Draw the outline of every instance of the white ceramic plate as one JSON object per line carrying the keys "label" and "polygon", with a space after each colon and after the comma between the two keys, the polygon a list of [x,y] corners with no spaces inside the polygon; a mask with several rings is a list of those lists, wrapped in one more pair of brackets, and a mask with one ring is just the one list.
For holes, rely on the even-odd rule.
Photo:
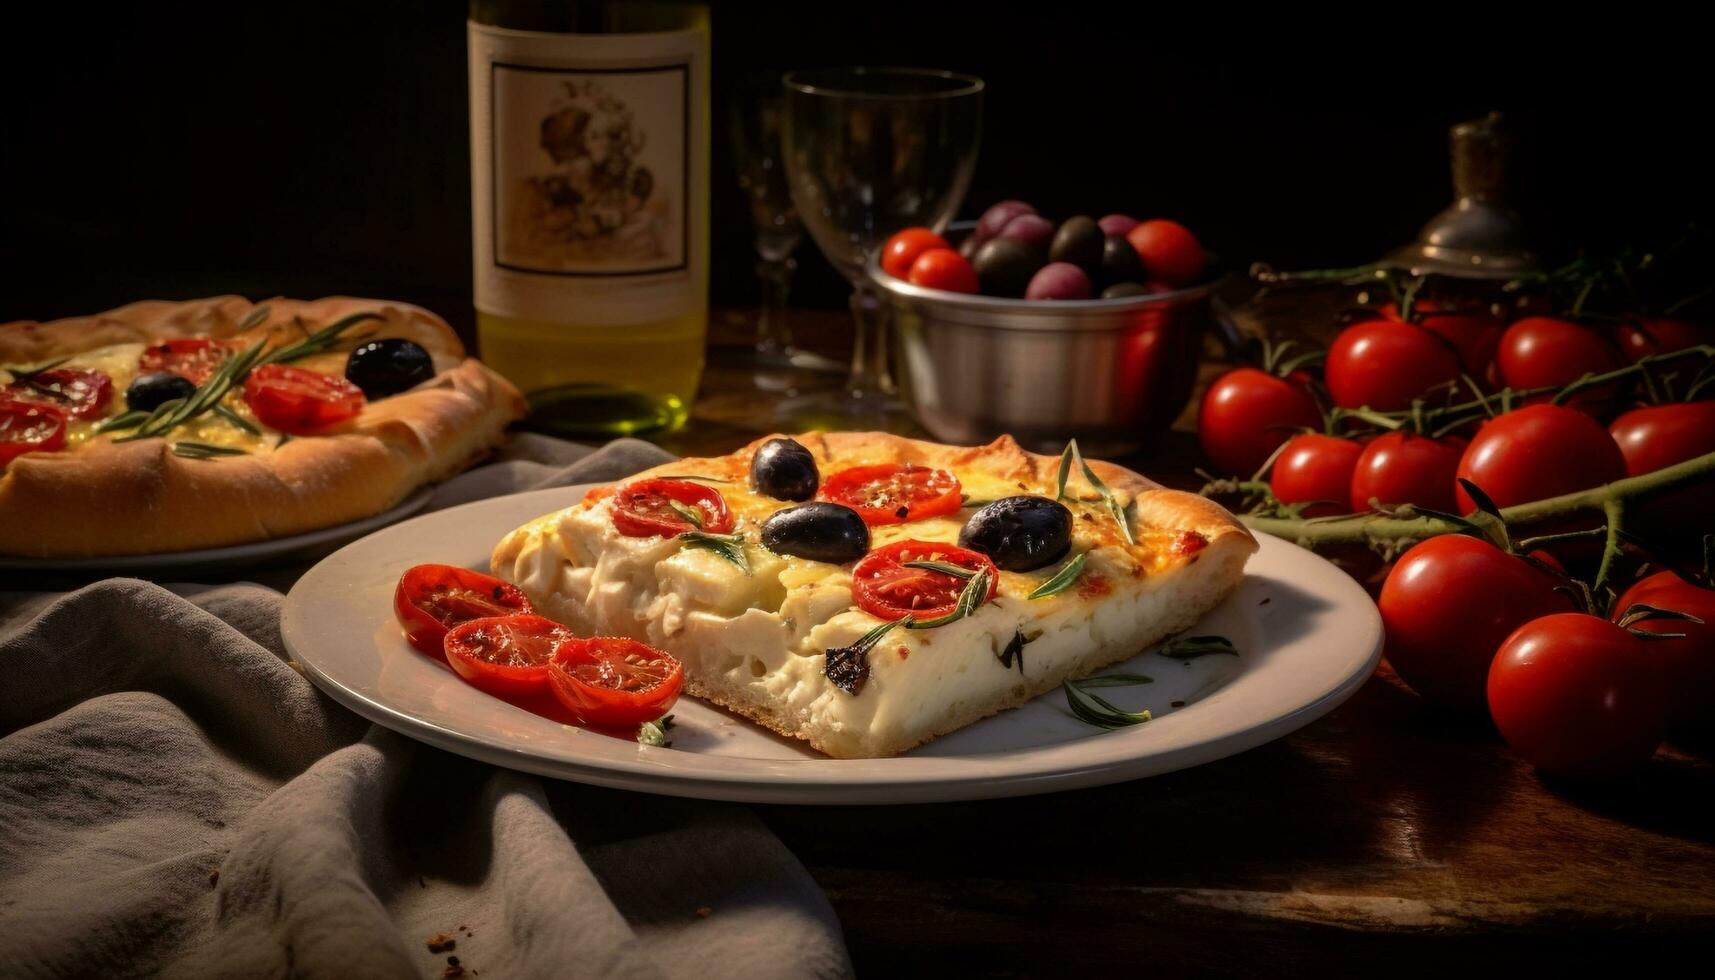
{"label": "white ceramic plate", "polygon": [[1073,719],[1058,691],[952,734],[898,758],[836,761],[688,696],[676,705],[672,747],[653,747],[566,726],[484,694],[408,646],[393,618],[390,599],[399,576],[413,564],[439,562],[486,569],[490,549],[503,534],[528,520],[581,500],[588,487],[571,487],[496,498],[429,514],[376,532],[326,558],[299,580],[286,599],[281,626],[287,650],[319,687],[361,716],[429,744],[493,764],[567,780],[669,795],[769,803],[874,804],[994,798],[1105,784],[1186,768],[1243,751],[1294,731],[1340,704],[1370,676],[1379,658],[1382,630],[1376,607],[1353,580],[1320,557],[1282,540],[1264,537],[1241,588],[1192,632],[1224,634],[1236,643],[1241,656],[1214,655],[1183,662],[1149,652],[1113,669],[1150,674],[1155,683],[1101,692],[1125,709],[1149,708],[1155,721],[1107,733]]}
{"label": "white ceramic plate", "polygon": [[44,559],[0,556],[0,572],[141,574],[170,575],[207,574],[295,560],[308,561],[326,556],[337,548],[378,529],[418,513],[430,502],[434,490],[424,486],[388,511],[358,521],[266,541],[224,547],[155,554],[69,559]]}

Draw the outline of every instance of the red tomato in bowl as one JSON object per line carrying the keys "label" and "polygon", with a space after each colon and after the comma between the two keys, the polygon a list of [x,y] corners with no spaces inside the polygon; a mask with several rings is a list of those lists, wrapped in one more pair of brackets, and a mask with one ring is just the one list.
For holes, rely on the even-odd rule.
{"label": "red tomato in bowl", "polygon": [[1141,260],[1149,278],[1180,289],[1194,284],[1202,277],[1206,262],[1204,250],[1196,236],[1182,224],[1166,219],[1152,219],[1140,223],[1131,228],[1125,236]]}
{"label": "red tomato in bowl", "polygon": [[269,364],[258,367],[250,372],[244,383],[244,400],[263,424],[290,434],[310,434],[348,420],[361,412],[366,400],[362,390],[345,378],[281,364]]}
{"label": "red tomato in bowl", "polygon": [[[1503,328],[1501,320],[1487,307],[1480,304],[1465,304],[1424,298],[1414,304],[1415,324],[1442,339],[1454,348],[1464,372],[1479,379],[1484,377],[1493,359]],[[1389,302],[1380,310],[1386,319],[1400,321],[1399,307]]]}
{"label": "red tomato in bowl", "polygon": [[1283,503],[1312,503],[1300,513],[1304,516],[1325,516],[1348,512],[1354,471],[1364,448],[1357,441],[1338,437],[1312,433],[1292,436],[1273,464],[1269,482],[1275,497]]}
{"label": "red tomato in bowl", "polygon": [[[1570,407],[1538,404],[1505,413],[1484,423],[1466,448],[1459,463],[1456,477],[1473,482],[1501,508],[1583,490],[1625,477],[1626,463],[1612,436],[1593,418]],[[1460,513],[1469,513],[1477,508],[1461,486],[1455,491]]]}
{"label": "red tomato in bowl", "polygon": [[1671,571],[1661,571],[1640,580],[1627,589],[1613,606],[1613,617],[1616,621],[1637,604],[1688,614],[1700,619],[1701,623],[1675,618],[1654,618],[1635,621],[1632,628],[1656,634],[1682,634],[1681,638],[1647,640],[1643,653],[1665,670],[1669,683],[1669,723],[1700,728],[1715,726],[1715,591],[1689,582]]}
{"label": "red tomato in bowl", "polygon": [[541,616],[526,613],[471,620],[455,627],[447,633],[444,644],[446,660],[456,673],[472,685],[498,697],[513,698],[542,693],[549,687],[549,663],[558,646],[576,637],[567,627]]}
{"label": "red tomato in bowl", "polygon": [[983,601],[992,600],[998,587],[999,571],[986,555],[946,543],[905,540],[875,549],[858,562],[852,573],[853,602],[863,611],[882,620],[891,621],[910,616],[918,620],[934,619],[951,613],[967,582],[965,578],[933,569],[909,567],[906,562],[932,561],[958,566],[974,572],[985,570],[989,573],[988,589]]}
{"label": "red tomato in bowl", "polygon": [[723,497],[718,490],[704,484],[685,480],[651,478],[635,481],[620,487],[614,494],[612,521],[617,532],[629,537],[674,537],[689,530],[717,534],[729,533],[734,525],[734,519]]}
{"label": "red tomato in bowl", "polygon": [[420,651],[437,658],[444,655],[444,639],[449,629],[476,619],[534,612],[530,602],[520,590],[501,579],[462,567],[440,564],[425,564],[412,567],[401,578],[394,593],[394,611],[410,643]]}
{"label": "red tomato in bowl", "polygon": [[971,261],[950,248],[940,247],[921,252],[910,267],[907,278],[912,284],[928,288],[960,293],[975,293],[979,291],[979,280]]}
{"label": "red tomato in bowl", "polygon": [[858,466],[836,472],[825,479],[818,494],[819,499],[843,505],[856,511],[867,525],[879,526],[957,514],[962,506],[962,488],[956,476],[945,470],[909,464],[890,463]]}
{"label": "red tomato in bowl", "polygon": [[1369,408],[1379,411],[1394,411],[1409,408],[1413,400],[1451,389],[1460,377],[1459,357],[1451,346],[1422,327],[1390,320],[1370,320],[1346,327],[1330,346],[1323,372],[1334,403],[1345,408]]}
{"label": "red tomato in bowl", "polygon": [[906,279],[913,265],[922,253],[931,249],[946,249],[951,247],[945,239],[928,228],[916,227],[903,230],[890,237],[883,248],[881,262],[882,269],[895,278]]}
{"label": "red tomato in bowl", "polygon": [[1550,772],[1590,778],[1613,776],[1649,760],[1665,735],[1668,694],[1666,679],[1643,642],[1613,623],[1585,613],[1562,612],[1529,621],[1509,636],[1497,650],[1486,684],[1491,717],[1510,748],[1533,765]]}
{"label": "red tomato in bowl", "polygon": [[673,656],[633,639],[613,637],[564,639],[556,648],[548,665],[547,678],[554,695],[583,725],[610,730],[629,730],[665,715],[679,697],[683,684],[683,665]]}
{"label": "red tomato in bowl", "polygon": [[1452,436],[1439,439],[1404,431],[1394,431],[1378,436],[1365,445],[1356,463],[1351,483],[1350,502],[1354,513],[1372,509],[1372,500],[1386,506],[1409,504],[1445,512],[1452,511],[1457,505],[1454,492],[1456,472],[1465,441]]}
{"label": "red tomato in bowl", "polygon": [[1629,360],[1635,362],[1647,356],[1676,351],[1703,344],[1715,343],[1715,332],[1707,326],[1673,318],[1639,316],[1619,325],[1614,331],[1614,338],[1622,354]]}
{"label": "red tomato in bowl", "polygon": [[1483,706],[1490,665],[1498,646],[1517,628],[1533,618],[1571,609],[1570,599],[1554,590],[1562,579],[1477,537],[1445,534],[1419,543],[1402,554],[1383,584],[1377,603],[1386,629],[1385,653],[1398,675],[1428,702],[1472,710]]}
{"label": "red tomato in bowl", "polygon": [[[1515,322],[1502,334],[1496,356],[1499,379],[1506,386],[1516,390],[1563,386],[1589,373],[1601,374],[1619,367],[1619,357],[1599,332],[1572,321],[1549,317],[1529,317]],[[1611,384],[1575,394],[1570,402],[1582,406],[1598,405],[1610,401],[1615,390]],[[1543,395],[1536,398],[1545,401],[1553,396]]]}
{"label": "red tomato in bowl", "polygon": [[1320,429],[1323,417],[1313,395],[1304,385],[1254,368],[1239,368],[1223,374],[1210,385],[1199,406],[1198,435],[1204,453],[1222,475],[1249,476],[1258,470],[1278,446],[1291,437],[1294,429]]}

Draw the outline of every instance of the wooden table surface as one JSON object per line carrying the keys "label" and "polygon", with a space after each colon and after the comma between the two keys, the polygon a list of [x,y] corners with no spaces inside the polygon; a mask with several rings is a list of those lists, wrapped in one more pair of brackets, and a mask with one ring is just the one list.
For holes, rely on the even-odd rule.
{"label": "wooden table surface", "polygon": [[[1344,706],[1289,737],[1228,759],[1169,775],[1091,790],[977,803],[875,807],[758,807],[763,818],[802,860],[833,900],[860,974],[1045,975],[1102,966],[1135,974],[1274,976],[1384,969],[1390,975],[1427,975],[1459,968],[1485,975],[1505,965],[1638,968],[1657,956],[1715,950],[1715,771],[1707,744],[1697,754],[1669,746],[1637,777],[1598,789],[1552,783],[1507,753],[1488,723],[1450,717],[1423,706],[1385,666]],[[720,454],[773,429],[773,398],[756,392],[740,346],[748,318],[717,314],[704,392],[687,427],[659,440],[677,453]],[[1123,461],[1168,485],[1195,488],[1196,443],[1184,419],[1153,455]],[[795,325],[818,346],[832,347],[845,330],[844,314],[795,312]]]}

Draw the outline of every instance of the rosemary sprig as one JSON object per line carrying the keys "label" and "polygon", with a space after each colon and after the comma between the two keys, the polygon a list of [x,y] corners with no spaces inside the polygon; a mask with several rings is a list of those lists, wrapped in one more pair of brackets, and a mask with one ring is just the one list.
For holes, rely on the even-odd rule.
{"label": "rosemary sprig", "polygon": [[1222,654],[1237,656],[1239,652],[1229,639],[1218,635],[1178,636],[1160,647],[1159,653],[1164,656],[1182,660],[1187,660],[1209,655]]}
{"label": "rosemary sprig", "polygon": [[0,366],[0,370],[9,375],[12,383],[23,383],[35,388],[34,379],[38,376],[63,364],[70,360],[70,356],[66,356],[34,366],[20,366],[8,365]]}
{"label": "rosemary sprig", "polygon": [[751,574],[751,568],[743,548],[744,538],[742,534],[723,535],[697,531],[687,531],[678,535],[678,539],[687,547],[699,548],[711,551],[736,566],[747,575]]}
{"label": "rosemary sprig", "polygon": [[982,568],[969,578],[950,612],[943,616],[925,620],[916,620],[910,617],[906,617],[905,625],[907,629],[918,630],[929,629],[946,625],[973,614],[987,601],[992,574],[987,568]]}
{"label": "rosemary sprig", "polygon": [[902,567],[914,568],[932,571],[952,576],[967,581],[975,575],[976,571],[946,562],[927,560],[912,560],[900,563]]}
{"label": "rosemary sprig", "polygon": [[349,315],[310,334],[296,343],[276,348],[261,359],[258,365],[288,362],[324,352],[338,343],[344,333],[352,327],[362,322],[381,319],[380,313],[366,311]]}
{"label": "rosemary sprig", "polygon": [[657,720],[645,722],[641,724],[636,735],[636,741],[640,744],[661,747],[671,747],[671,741],[667,733],[674,726],[673,715],[669,714]]}
{"label": "rosemary sprig", "polygon": [[1021,677],[1025,672],[1023,650],[1030,640],[1026,638],[1021,630],[1015,629],[1014,636],[1002,650],[996,655],[1003,668],[1010,669],[1016,666]]}
{"label": "rosemary sprig", "polygon": [[1075,717],[1091,725],[1109,730],[1140,724],[1152,720],[1152,714],[1147,710],[1129,713],[1087,689],[1153,683],[1152,678],[1139,674],[1111,674],[1076,680],[1067,679],[1062,686],[1066,695],[1068,708]]}
{"label": "rosemary sprig", "polygon": [[216,404],[211,411],[234,426],[247,433],[254,436],[261,436],[261,430],[256,426],[224,404]]}
{"label": "rosemary sprig", "polygon": [[93,432],[97,434],[123,429],[134,428],[140,425],[150,417],[150,412],[139,410],[132,410],[104,420],[94,427]]}
{"label": "rosemary sprig", "polygon": [[171,446],[173,454],[184,458],[204,460],[219,457],[242,455],[249,455],[248,450],[239,448],[192,441],[178,441]]}
{"label": "rosemary sprig", "polygon": [[1072,587],[1080,575],[1087,560],[1088,552],[1083,552],[1076,555],[1070,560],[1054,575],[1039,586],[1028,595],[1026,599],[1033,600],[1049,597],[1065,591]]}
{"label": "rosemary sprig", "polygon": [[667,503],[672,509],[696,529],[701,530],[705,528],[706,524],[704,517],[700,509],[682,503],[676,500],[668,499]]}
{"label": "rosemary sprig", "polygon": [[1067,500],[1066,487],[1073,463],[1076,462],[1086,480],[1100,495],[1107,509],[1117,522],[1122,536],[1128,545],[1135,545],[1136,541],[1123,508],[1107,485],[1097,475],[1082,456],[1075,439],[1069,441],[1061,457],[1057,475],[1056,500]]}

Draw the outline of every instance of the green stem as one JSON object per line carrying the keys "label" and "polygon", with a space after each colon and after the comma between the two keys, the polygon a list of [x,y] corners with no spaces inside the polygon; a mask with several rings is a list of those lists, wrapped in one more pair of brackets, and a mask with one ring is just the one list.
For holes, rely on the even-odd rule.
{"label": "green stem", "polygon": [[[1673,490],[1715,475],[1715,452],[1645,474],[1578,492],[1505,508],[1500,513],[1509,526],[1541,523],[1585,511],[1599,510],[1610,514],[1610,506],[1623,505],[1637,499]],[[1240,519],[1253,530],[1271,534],[1310,548],[1340,544],[1394,544],[1404,541],[1414,541],[1464,530],[1450,521],[1433,517],[1395,517],[1378,515],[1339,522],[1313,522],[1300,519],[1242,515]],[[1617,538],[1619,528],[1611,526],[1610,537]]]}
{"label": "green stem", "polygon": [[1605,517],[1606,532],[1604,540],[1604,549],[1594,584],[1595,591],[1599,594],[1607,584],[1614,561],[1621,553],[1621,533],[1623,526],[1625,503],[1624,498],[1615,498],[1604,501],[1603,510]]}

